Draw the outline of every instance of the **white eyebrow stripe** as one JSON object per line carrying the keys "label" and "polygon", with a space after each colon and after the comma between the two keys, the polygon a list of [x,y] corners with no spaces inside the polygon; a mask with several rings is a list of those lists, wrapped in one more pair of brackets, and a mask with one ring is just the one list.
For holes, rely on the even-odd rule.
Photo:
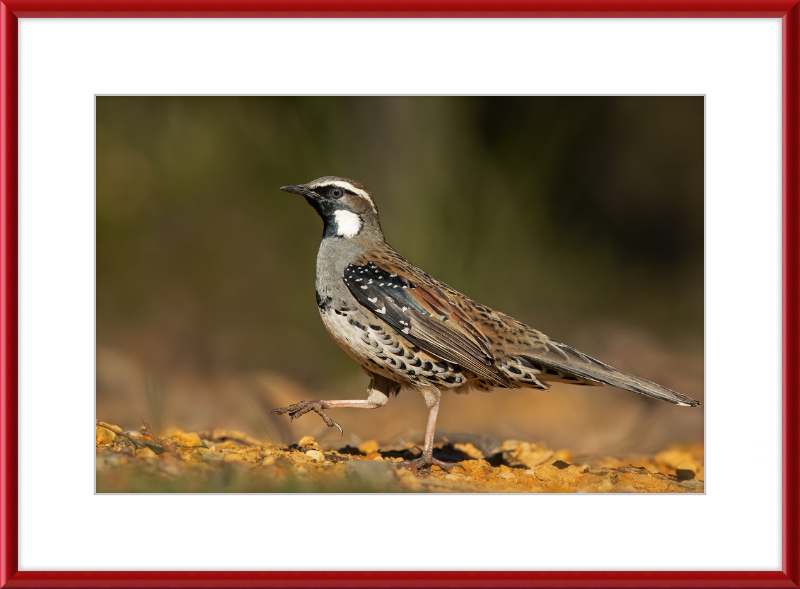
{"label": "white eyebrow stripe", "polygon": [[357,194],[366,200],[377,214],[377,209],[369,194],[365,191],[357,188],[345,181],[334,181],[330,180],[316,184],[307,185],[311,190],[323,186],[336,186],[345,190],[347,190]]}

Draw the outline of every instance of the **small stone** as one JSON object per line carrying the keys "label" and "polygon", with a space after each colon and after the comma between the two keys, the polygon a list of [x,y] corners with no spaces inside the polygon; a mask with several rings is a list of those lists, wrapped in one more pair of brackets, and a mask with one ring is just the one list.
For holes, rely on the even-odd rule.
{"label": "small stone", "polygon": [[312,436],[303,436],[298,443],[299,446],[306,447],[310,447],[318,449],[319,447],[315,440]]}
{"label": "small stone", "polygon": [[103,427],[96,427],[96,445],[99,446],[112,443],[117,439],[117,435],[113,432]]}
{"label": "small stone", "polygon": [[275,456],[271,455],[266,457],[265,457],[260,464],[262,465],[260,466],[270,466],[274,464],[276,460]]}
{"label": "small stone", "polygon": [[358,446],[359,452],[365,455],[369,455],[375,453],[379,451],[379,444],[374,440],[367,440]]}
{"label": "small stone", "polygon": [[677,450],[668,450],[660,453],[655,456],[654,461],[665,465],[669,468],[676,469],[680,464],[692,461],[692,456],[689,452]]}
{"label": "small stone", "polygon": [[570,466],[562,469],[550,464],[540,466],[535,469],[535,476],[542,481],[551,481],[556,484],[568,486],[577,482],[581,475],[580,469],[574,466]]}
{"label": "small stone", "polygon": [[496,475],[498,477],[496,478],[501,478],[506,480],[515,478],[514,474],[510,472],[501,472]]}
{"label": "small stone", "polygon": [[221,461],[225,459],[225,455],[217,452],[212,451],[212,449],[208,449],[201,447],[192,450],[192,452],[197,454],[204,461]]}
{"label": "small stone", "polygon": [[240,462],[244,461],[245,457],[243,454],[236,454],[230,453],[225,455],[224,461],[227,462]]}
{"label": "small stone", "polygon": [[561,449],[554,453],[553,458],[557,461],[561,461],[569,463],[571,459],[571,452],[565,449]]}
{"label": "small stone", "polygon": [[149,448],[143,448],[135,451],[135,456],[139,458],[144,459],[155,458],[156,456],[155,452]]}
{"label": "small stone", "polygon": [[489,463],[484,460],[467,460],[457,463],[468,473],[472,473],[476,471],[486,472],[487,469],[491,469]]}
{"label": "small stone", "polygon": [[683,462],[677,466],[676,471],[676,475],[679,480],[690,480],[695,478],[697,470],[697,468],[695,464],[688,462]]}
{"label": "small stone", "polygon": [[468,456],[472,459],[477,460],[483,460],[485,457],[483,453],[471,443],[458,444],[454,444],[454,448],[462,452]]}
{"label": "small stone", "polygon": [[366,458],[368,460],[378,460],[382,462],[383,458],[380,453],[376,451],[367,455]]}
{"label": "small stone", "polygon": [[314,461],[322,464],[325,460],[324,454],[318,450],[310,450],[306,453],[306,457]]}
{"label": "small stone", "polygon": [[516,440],[506,440],[501,447],[504,461],[512,466],[524,466],[530,469],[542,464],[553,457],[554,452],[544,447],[529,443]]}
{"label": "small stone", "polygon": [[181,443],[185,447],[195,447],[203,445],[201,440],[198,434],[194,432],[186,433],[179,430],[175,430],[172,436],[174,440]]}

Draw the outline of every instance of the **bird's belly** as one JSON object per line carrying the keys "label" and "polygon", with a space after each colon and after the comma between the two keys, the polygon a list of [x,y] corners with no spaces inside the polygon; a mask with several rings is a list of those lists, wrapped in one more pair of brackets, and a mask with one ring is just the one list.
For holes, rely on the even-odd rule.
{"label": "bird's belly", "polygon": [[351,311],[338,313],[330,307],[324,310],[320,309],[321,318],[330,336],[342,349],[369,371],[379,374],[406,386],[417,387],[457,388],[465,384],[474,375],[457,365],[443,361],[402,340],[394,330],[377,326],[359,313]]}
{"label": "bird's belly", "polygon": [[331,308],[324,310],[320,308],[320,314],[324,325],[331,338],[350,356],[364,366],[369,368],[371,363],[375,362],[374,357],[376,348],[365,335],[368,334],[369,328],[361,322],[344,314],[339,314]]}

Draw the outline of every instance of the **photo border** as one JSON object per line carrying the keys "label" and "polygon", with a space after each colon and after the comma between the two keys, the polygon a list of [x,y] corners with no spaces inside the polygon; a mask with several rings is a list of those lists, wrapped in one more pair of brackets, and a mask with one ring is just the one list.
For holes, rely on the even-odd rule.
{"label": "photo border", "polygon": [[[336,2],[321,0],[145,0],[134,3],[111,0],[10,0],[0,3],[0,263],[0,497],[0,587],[377,587],[685,587],[800,587],[800,515],[798,511],[800,490],[800,297],[800,29],[800,0],[745,0],[685,2],[674,0],[576,0],[461,0],[457,4],[446,0],[340,0]],[[18,65],[18,18],[73,18],[121,18],[320,17],[427,18],[488,17],[631,18],[782,18],[783,240],[782,272],[783,318],[783,434],[782,571],[330,571],[226,571],[18,571]]]}

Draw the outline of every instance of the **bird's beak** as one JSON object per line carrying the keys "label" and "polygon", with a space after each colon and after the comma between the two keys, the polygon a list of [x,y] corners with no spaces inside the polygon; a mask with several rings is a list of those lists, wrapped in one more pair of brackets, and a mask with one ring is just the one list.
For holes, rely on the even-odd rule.
{"label": "bird's beak", "polygon": [[280,190],[287,192],[301,195],[311,197],[316,195],[304,185],[300,184],[296,184],[294,185],[288,185],[280,187]]}

